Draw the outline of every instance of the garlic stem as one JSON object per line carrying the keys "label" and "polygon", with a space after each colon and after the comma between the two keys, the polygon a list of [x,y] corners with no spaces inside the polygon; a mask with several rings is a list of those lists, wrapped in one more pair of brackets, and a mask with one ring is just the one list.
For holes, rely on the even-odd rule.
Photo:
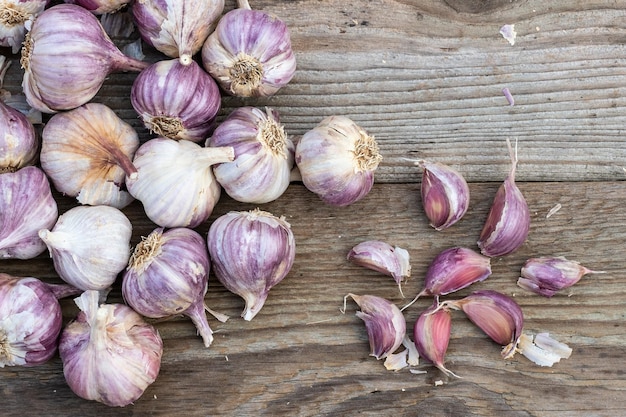
{"label": "garlic stem", "polygon": [[112,162],[120,167],[128,177],[132,179],[136,179],[138,174],[136,168],[133,164],[131,160],[119,147],[114,146],[109,142],[107,142],[103,145],[113,158]]}
{"label": "garlic stem", "polygon": [[241,316],[244,320],[248,321],[252,320],[261,309],[264,305],[269,293],[267,290],[257,295],[251,292],[241,295],[245,301],[245,307],[243,312]]}
{"label": "garlic stem", "polygon": [[113,56],[112,61],[112,68],[117,71],[127,71],[140,72],[150,66],[150,63],[145,61],[141,61],[127,56],[120,53],[121,56]]}
{"label": "garlic stem", "polygon": [[222,147],[209,147],[203,148],[198,151],[197,161],[208,166],[220,163],[230,162],[234,160],[234,148],[229,146]]}
{"label": "garlic stem", "polygon": [[202,299],[191,304],[189,308],[184,312],[184,315],[188,316],[192,321],[196,327],[199,333],[203,340],[205,347],[209,347],[213,341],[212,330],[209,325],[207,319],[205,312],[205,307]]}
{"label": "garlic stem", "polygon": [[45,285],[55,297],[55,298],[59,299],[78,294],[83,291],[79,289],[70,285],[64,284],[53,284],[45,283]]}
{"label": "garlic stem", "polygon": [[204,305],[204,309],[215,318],[219,321],[222,322],[226,322],[230,317],[224,314],[218,312],[212,309],[205,304]]}
{"label": "garlic stem", "polygon": [[244,9],[251,10],[251,6],[249,4],[248,0],[237,0],[237,7],[240,9]]}

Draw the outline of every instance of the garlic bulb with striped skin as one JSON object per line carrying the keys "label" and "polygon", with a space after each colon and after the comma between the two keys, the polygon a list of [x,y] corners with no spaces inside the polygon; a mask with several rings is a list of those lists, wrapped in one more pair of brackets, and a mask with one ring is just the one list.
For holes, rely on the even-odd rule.
{"label": "garlic bulb with striped skin", "polygon": [[12,53],[18,53],[24,40],[26,32],[26,24],[35,19],[38,14],[42,12],[50,0],[5,0],[0,3],[0,46],[12,48]]}
{"label": "garlic bulb with striped skin", "polygon": [[192,56],[200,51],[204,42],[213,30],[215,21],[219,18],[224,8],[224,0],[138,0],[133,3],[132,10],[135,23],[143,40],[170,58],[178,58],[183,65],[189,65],[192,61]]}
{"label": "garlic bulb with striped skin", "polygon": [[28,165],[33,165],[37,159],[39,148],[39,142],[33,125],[24,114],[0,101],[0,173],[15,171]]}
{"label": "garlic bulb with striped skin", "polygon": [[44,172],[35,166],[28,166],[17,171],[0,174],[0,259],[31,259],[44,252],[47,247],[38,235],[39,229],[52,227],[58,219],[57,204],[52,195],[50,185]]}
{"label": "garlic bulb with striped skin", "polygon": [[65,3],[78,5],[88,10],[97,15],[109,13],[114,13],[125,7],[126,5],[130,4],[132,0],[64,0]]}
{"label": "garlic bulb with striped skin", "polygon": [[275,200],[283,194],[290,183],[290,174],[294,164],[294,158],[295,146],[285,133],[284,128],[279,121],[279,115],[275,110],[267,108],[265,112],[252,107],[243,107],[235,110],[220,124],[213,134],[207,141],[207,146],[215,147],[226,146],[232,146],[236,152],[234,161],[215,165],[214,170],[215,177],[230,197],[238,201],[259,204],[270,202]]}

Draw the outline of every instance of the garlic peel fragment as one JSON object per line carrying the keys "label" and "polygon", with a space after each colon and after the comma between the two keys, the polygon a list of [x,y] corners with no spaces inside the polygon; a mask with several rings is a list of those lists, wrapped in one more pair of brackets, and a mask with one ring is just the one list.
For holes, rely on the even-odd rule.
{"label": "garlic peel fragment", "polygon": [[541,366],[550,367],[564,359],[569,358],[573,350],[568,346],[553,339],[546,333],[540,333],[535,336],[526,334],[521,335],[518,346],[518,350],[521,354],[534,363]]}

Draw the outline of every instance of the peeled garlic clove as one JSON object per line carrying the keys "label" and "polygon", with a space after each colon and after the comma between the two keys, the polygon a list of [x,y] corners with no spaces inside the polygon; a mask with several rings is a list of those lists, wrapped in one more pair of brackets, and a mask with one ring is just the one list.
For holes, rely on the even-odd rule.
{"label": "peeled garlic clove", "polygon": [[343,116],[331,116],[324,119],[317,127],[305,133],[296,146],[296,163],[305,187],[317,195],[328,204],[336,206],[346,206],[360,200],[368,194],[374,184],[374,173],[382,159],[376,140],[350,119]]}
{"label": "peeled garlic clove", "polygon": [[421,185],[421,194],[423,207],[432,227],[439,231],[448,228],[457,222],[463,217],[467,210],[469,205],[469,188],[467,183],[463,177],[459,172],[448,166],[437,162],[421,161],[418,163],[423,169],[423,175]]}
{"label": "peeled garlic clove", "polygon": [[55,353],[57,349],[57,342],[62,326],[62,314],[61,307],[57,299],[76,293],[76,289],[65,285],[58,285],[52,286],[32,277],[16,277],[0,272],[0,368],[7,366],[34,366],[42,364],[49,360]]}
{"label": "peeled garlic clove", "polygon": [[182,228],[174,228],[166,231],[162,228],[157,228],[135,246],[122,280],[122,292],[125,302],[136,311],[146,317],[159,318],[182,314],[188,316],[195,324],[207,348],[211,343],[213,338],[204,309],[204,299],[208,286],[208,276],[210,264],[204,238],[192,229]]}
{"label": "peeled garlic clove", "polygon": [[491,275],[491,269],[490,258],[479,254],[471,249],[460,247],[453,247],[440,252],[431,262],[426,273],[423,288],[409,304],[403,307],[402,311],[414,303],[420,296],[437,296],[449,294],[467,287],[473,283],[482,281]]}
{"label": "peeled garlic clove", "polygon": [[356,295],[351,293],[346,296],[345,300],[350,296],[357,304],[362,309],[355,314],[364,321],[368,335],[371,353],[369,354],[378,360],[386,358],[391,355],[402,345],[406,332],[406,322],[403,315],[398,307],[391,302],[381,297],[370,295]]}
{"label": "peeled garlic clove", "polygon": [[0,46],[11,47],[13,54],[18,53],[24,40],[26,32],[26,24],[35,19],[38,14],[42,12],[50,0],[5,0],[0,3]]}
{"label": "peeled garlic clove", "polygon": [[214,127],[215,118],[220,108],[221,100],[219,89],[215,81],[194,61],[186,65],[181,64],[179,60],[164,60],[153,64],[139,74],[133,83],[131,91],[131,104],[142,120],[145,127],[159,136],[175,139],[183,139],[198,142],[205,140]]}
{"label": "peeled garlic clove", "polygon": [[39,148],[39,142],[33,125],[24,114],[0,101],[0,173],[5,172],[12,172],[29,165],[34,165],[37,159]]}
{"label": "peeled garlic clove", "polygon": [[516,348],[523,329],[524,322],[522,310],[518,304],[510,297],[496,291],[490,290],[479,290],[460,300],[452,301],[446,301],[441,304],[447,307],[462,310],[470,320],[482,330],[495,342],[503,346],[502,355],[505,359],[511,358],[516,352]]}
{"label": "peeled garlic clove", "polygon": [[31,259],[46,251],[46,244],[38,237],[38,231],[43,228],[51,228],[58,219],[58,210],[56,202],[52,195],[50,185],[43,171],[35,166],[27,166],[13,173],[9,172],[0,174],[0,259]]}
{"label": "peeled garlic clove", "polygon": [[440,307],[435,303],[430,307],[421,313],[414,325],[414,339],[419,355],[429,361],[444,373],[449,376],[458,377],[457,375],[445,367],[445,355],[448,348],[451,332],[451,315],[449,309]]}
{"label": "peeled garlic clove", "polygon": [[551,297],[558,291],[573,286],[586,274],[605,273],[605,271],[594,271],[582,266],[579,262],[567,260],[565,257],[539,257],[528,259],[521,270],[521,276],[517,282],[520,287],[546,297]]}
{"label": "peeled garlic clove", "polygon": [[133,198],[125,189],[124,185],[126,176],[132,177],[137,175],[137,171],[131,161],[135,152],[139,145],[139,138],[134,128],[122,120],[107,106],[97,103],[89,103],[75,109],[52,116],[42,132],[41,167],[51,179],[56,189],[66,195],[77,198],[81,204],[96,205],[109,205],[120,209],[132,202]]}
{"label": "peeled garlic clove", "polygon": [[146,214],[153,222],[162,227],[196,227],[208,219],[220,196],[221,189],[212,172],[212,164],[234,160],[234,152],[232,147],[204,148],[190,141],[179,141],[163,138],[154,138],[141,145],[135,154],[133,163],[138,171],[137,178],[127,178],[126,183],[129,193],[142,202]]}
{"label": "peeled garlic clove", "polygon": [[139,399],[149,385],[155,381],[160,370],[163,347],[163,343],[158,331],[127,305],[119,304],[99,304],[97,291],[87,291],[75,300],[81,311],[76,318],[63,329],[59,342],[59,352],[66,381],[73,392],[81,398],[97,401],[113,407],[122,407],[130,404]]}
{"label": "peeled garlic clove", "polygon": [[269,213],[257,209],[246,212],[233,211],[219,217],[211,224],[207,238],[208,248],[215,276],[227,289],[245,300],[245,307],[241,317],[249,321],[261,310],[268,296],[270,289],[283,280],[289,272],[295,259],[295,240],[289,224],[283,216],[279,218]]}
{"label": "peeled garlic clove", "polygon": [[46,113],[54,113],[61,110],[73,109],[90,101],[97,93],[108,75],[113,72],[128,71],[139,72],[150,64],[124,56],[106,34],[96,17],[83,7],[71,4],[59,4],[47,9],[38,16],[27,35],[22,48],[21,65],[25,70],[22,84],[23,90],[29,104],[36,109]]}
{"label": "peeled garlic clove", "polygon": [[265,112],[252,107],[243,107],[235,110],[219,125],[213,134],[207,141],[207,146],[213,147],[232,146],[235,152],[235,159],[231,162],[221,163],[214,166],[213,171],[217,180],[231,198],[241,202],[260,204],[274,201],[284,193],[290,183],[290,174],[294,164],[294,157],[295,147],[292,141],[288,139],[283,126],[279,121],[279,115],[275,110],[267,108]]}
{"label": "peeled garlic clove", "polygon": [[385,242],[372,240],[359,243],[352,248],[347,255],[347,259],[358,265],[371,269],[389,276],[393,277],[399,287],[401,295],[402,291],[401,285],[402,281],[408,279],[411,274],[411,266],[409,261],[410,257],[408,251],[399,247],[394,247]]}
{"label": "peeled garlic clove", "polygon": [[220,17],[224,7],[224,0],[162,0],[160,1],[134,1],[132,10],[135,23],[143,40],[167,56],[173,58],[179,58],[183,66],[192,63],[192,56],[200,51],[204,42],[213,30],[215,21]]}
{"label": "peeled garlic clove", "polygon": [[120,210],[109,206],[79,206],[71,209],[61,215],[52,230],[41,229],[38,234],[48,247],[56,271],[65,282],[83,290],[103,290],[111,286],[120,272],[126,267],[130,256],[130,243],[132,228],[130,221]]}
{"label": "peeled garlic clove", "polygon": [[247,0],[238,0],[238,9],[232,10],[221,17],[214,32],[208,37],[202,48],[201,54],[203,66],[217,81],[227,93],[240,97],[264,97],[273,95],[291,80],[296,70],[296,59],[291,47],[290,36],[286,25],[279,19],[261,11],[251,10]]}
{"label": "peeled garlic clove", "polygon": [[517,154],[517,147],[513,150],[507,138],[507,143],[512,163],[510,173],[498,190],[479,238],[477,242],[482,254],[490,257],[507,255],[518,249],[525,241],[529,232],[530,224],[530,212],[525,198],[515,183],[515,174],[518,161]]}
{"label": "peeled garlic clove", "polygon": [[110,13],[114,13],[118,11],[127,5],[131,3],[132,0],[64,0],[65,3],[74,4],[78,5],[84,8],[97,15],[105,14]]}

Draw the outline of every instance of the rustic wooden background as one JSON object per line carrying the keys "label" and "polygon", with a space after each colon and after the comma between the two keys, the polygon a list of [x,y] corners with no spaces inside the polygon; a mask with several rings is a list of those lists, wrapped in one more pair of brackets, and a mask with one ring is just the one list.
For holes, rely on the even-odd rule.
{"label": "rustic wooden background", "polygon": [[[264,309],[249,323],[239,317],[244,302],[228,292],[214,279],[210,280],[207,304],[232,317],[226,324],[209,318],[216,338],[207,350],[189,320],[177,319],[155,324],[164,340],[164,356],[159,378],[134,405],[118,410],[77,398],[65,384],[59,357],[38,368],[5,368],[0,370],[1,415],[92,416],[357,416],[618,416],[626,411],[626,287],[624,245],[626,238],[626,149],[623,136],[626,123],[626,1],[598,0],[298,0],[251,0],[252,7],[277,14],[289,25],[298,62],[297,76],[277,96],[262,100],[224,99],[220,119],[240,105],[271,106],[278,110],[289,134],[297,138],[326,116],[339,113],[351,117],[377,138],[384,158],[371,193],[364,200],[344,209],[326,206],[299,183],[293,183],[282,198],[261,208],[289,219],[297,241],[297,257],[289,276],[272,290]],[[378,295],[404,305],[391,278],[352,265],[344,259],[350,247],[366,239],[380,239],[409,250],[414,274],[403,290],[409,297],[419,291],[428,263],[439,251],[452,246],[474,247],[494,194],[509,170],[505,137],[519,140],[518,183],[530,206],[532,219],[528,241],[517,253],[492,260],[493,275],[470,290],[489,288],[514,296],[524,310],[528,332],[545,331],[574,348],[571,358],[544,369],[520,356],[502,361],[499,348],[459,313],[455,313],[446,365],[463,379],[449,379],[424,361],[420,367],[428,373],[390,372],[371,356],[363,322],[354,315],[357,307],[350,301],[346,315],[339,312],[347,292]],[[445,232],[434,232],[423,215],[419,193],[420,171],[406,159],[425,158],[450,164],[461,171],[470,183],[471,204],[463,221]],[[549,300],[519,289],[515,283],[524,260],[537,255],[562,255],[608,273],[586,277],[577,285]],[[148,138],[127,98],[135,75],[117,74],[110,77],[94,101],[105,103],[140,131],[143,141]],[[28,261],[0,261],[1,272],[59,282],[48,256]],[[134,224],[133,244],[156,227],[147,220],[138,202],[123,210]],[[197,229],[205,234],[212,219],[230,210],[254,209],[223,196],[209,221]],[[16,61],[5,79],[5,88],[19,93],[22,73]],[[405,311],[408,329],[431,300],[424,299]],[[502,24],[514,24],[518,35],[512,46],[498,33]],[[70,320],[78,311],[71,300],[63,301],[65,320]],[[75,205],[73,200],[58,196],[61,212]],[[500,90],[509,87],[516,103],[510,107]],[[122,302],[118,284],[108,298],[110,302]],[[156,52],[146,49],[149,60],[162,59]],[[547,214],[558,202],[563,208],[548,218]],[[226,10],[234,8],[234,0],[226,0]]]}

